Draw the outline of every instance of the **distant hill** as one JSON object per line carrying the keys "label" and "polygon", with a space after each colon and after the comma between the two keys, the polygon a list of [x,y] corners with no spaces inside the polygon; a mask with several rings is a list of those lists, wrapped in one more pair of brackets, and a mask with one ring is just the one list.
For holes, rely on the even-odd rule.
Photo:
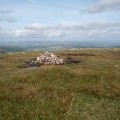
{"label": "distant hill", "polygon": [[25,49],[21,47],[9,46],[0,46],[0,53],[4,53],[13,52],[21,52],[25,50]]}
{"label": "distant hill", "polygon": [[13,41],[9,42],[11,41],[8,42],[0,43],[0,53],[17,52],[26,51],[37,50],[35,49],[46,50],[44,51],[49,50],[49,51],[60,50],[69,49],[78,48],[120,48],[120,41],[116,41],[102,40],[96,41],[92,40],[88,41],[81,41],[75,40],[69,41],[65,40],[67,41],[62,41],[58,40],[60,41],[47,40],[49,41],[45,40],[42,41],[38,40],[31,40],[27,41],[17,41],[11,42]]}

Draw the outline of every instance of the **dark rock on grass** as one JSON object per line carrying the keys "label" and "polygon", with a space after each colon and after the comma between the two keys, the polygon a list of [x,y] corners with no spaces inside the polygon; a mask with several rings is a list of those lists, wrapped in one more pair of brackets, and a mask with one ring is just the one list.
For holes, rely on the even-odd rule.
{"label": "dark rock on grass", "polygon": [[40,67],[42,65],[38,62],[36,61],[32,61],[28,64],[30,68],[31,67]]}
{"label": "dark rock on grass", "polygon": [[67,57],[66,59],[66,63],[69,64],[76,63],[80,63],[80,60],[77,60],[70,57]]}
{"label": "dark rock on grass", "polygon": [[97,56],[94,54],[90,54],[84,53],[78,54],[79,53],[74,54],[76,53],[72,54],[73,53],[65,54],[64,53],[59,55],[68,56]]}
{"label": "dark rock on grass", "polygon": [[22,64],[17,67],[19,68],[23,68],[36,67],[40,67],[42,65],[40,63],[36,62],[36,58],[32,58],[32,59],[26,61]]}

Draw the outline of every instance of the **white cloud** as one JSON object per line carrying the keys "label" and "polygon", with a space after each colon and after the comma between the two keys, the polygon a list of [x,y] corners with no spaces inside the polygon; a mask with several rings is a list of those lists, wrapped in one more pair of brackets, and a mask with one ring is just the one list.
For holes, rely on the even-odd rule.
{"label": "white cloud", "polygon": [[97,37],[95,38],[104,37],[110,35],[109,37],[116,37],[116,36],[120,37],[120,23],[111,23],[105,22],[107,23],[93,23],[83,24],[78,23],[74,24],[72,22],[70,26],[70,23],[65,25],[66,24],[51,25],[47,25],[36,23],[24,27],[19,30],[13,31],[10,33],[12,36],[19,37],[33,37],[33,36],[38,38],[43,37],[47,38],[62,37],[67,37],[69,39],[70,37],[79,38],[91,37]]}
{"label": "white cloud", "polygon": [[98,13],[102,12],[115,11],[120,11],[120,0],[99,0],[99,2],[91,7],[87,10],[89,13]]}

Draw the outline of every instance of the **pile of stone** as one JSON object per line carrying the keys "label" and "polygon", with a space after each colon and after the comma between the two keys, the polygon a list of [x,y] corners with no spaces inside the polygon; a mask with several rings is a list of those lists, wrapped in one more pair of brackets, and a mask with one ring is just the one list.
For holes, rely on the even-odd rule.
{"label": "pile of stone", "polygon": [[41,54],[40,57],[37,57],[37,62],[41,64],[48,65],[59,65],[66,64],[66,59],[63,59],[58,56],[57,56],[52,53],[46,52],[45,54]]}
{"label": "pile of stone", "polygon": [[27,64],[24,66],[29,67],[40,67],[42,65],[59,65],[68,64],[75,63],[79,63],[79,60],[75,60],[69,57],[65,58],[64,59],[52,53],[48,52],[44,53],[46,54],[42,54],[38,57],[25,62]]}

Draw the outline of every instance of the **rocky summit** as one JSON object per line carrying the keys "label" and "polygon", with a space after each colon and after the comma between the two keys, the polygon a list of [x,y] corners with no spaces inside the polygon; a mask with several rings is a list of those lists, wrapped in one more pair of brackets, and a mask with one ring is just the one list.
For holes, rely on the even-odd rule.
{"label": "rocky summit", "polygon": [[25,66],[28,67],[38,67],[42,65],[59,65],[68,64],[75,63],[79,63],[79,60],[75,60],[69,57],[63,58],[61,58],[61,57],[47,51],[45,54],[41,54],[39,57],[32,59],[28,61],[27,61]]}

